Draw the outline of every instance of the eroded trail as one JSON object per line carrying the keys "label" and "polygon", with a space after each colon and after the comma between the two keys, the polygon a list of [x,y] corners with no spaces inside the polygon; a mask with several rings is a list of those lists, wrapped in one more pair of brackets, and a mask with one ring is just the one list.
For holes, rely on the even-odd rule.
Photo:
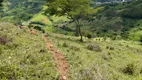
{"label": "eroded trail", "polygon": [[56,47],[54,47],[52,43],[48,38],[47,36],[44,36],[44,40],[45,38],[47,48],[49,49],[53,56],[55,60],[58,70],[60,74],[60,80],[68,80],[69,66],[69,64],[67,60],[65,59],[63,54],[56,49]]}

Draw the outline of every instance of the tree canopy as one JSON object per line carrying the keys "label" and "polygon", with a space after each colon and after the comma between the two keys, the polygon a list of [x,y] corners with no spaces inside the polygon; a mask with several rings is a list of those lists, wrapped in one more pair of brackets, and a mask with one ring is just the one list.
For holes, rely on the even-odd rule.
{"label": "tree canopy", "polygon": [[90,4],[90,0],[49,0],[47,4],[49,8],[47,9],[49,10],[47,10],[50,15],[54,15],[61,16],[65,15],[69,17],[67,18],[69,18],[75,22],[77,30],[78,31],[80,36],[81,36],[81,42],[82,40],[82,34],[80,28],[82,26],[82,22],[81,24],[80,20],[87,20],[89,18],[90,14],[92,14],[93,9],[91,8]]}

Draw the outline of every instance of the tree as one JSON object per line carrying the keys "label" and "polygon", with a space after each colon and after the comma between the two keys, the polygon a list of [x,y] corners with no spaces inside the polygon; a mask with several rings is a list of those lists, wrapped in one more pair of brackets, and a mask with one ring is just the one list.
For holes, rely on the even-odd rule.
{"label": "tree", "polygon": [[93,12],[93,10],[90,5],[90,0],[50,0],[49,2],[48,0],[47,6],[49,7],[48,10],[47,10],[50,15],[64,16],[64,15],[68,16],[68,18],[72,20],[76,25],[76,30],[79,34],[81,38],[80,41],[83,42],[83,36],[81,31],[81,27],[85,24],[83,24],[83,20],[87,20],[91,17],[90,16]]}

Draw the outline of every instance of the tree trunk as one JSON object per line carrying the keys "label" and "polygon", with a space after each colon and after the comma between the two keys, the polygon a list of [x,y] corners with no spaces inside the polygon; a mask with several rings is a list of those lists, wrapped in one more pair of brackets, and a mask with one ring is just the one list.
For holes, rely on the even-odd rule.
{"label": "tree trunk", "polygon": [[81,30],[80,26],[81,28],[79,21],[77,19],[75,22],[77,31],[76,29],[76,31],[80,34],[78,35],[82,38],[80,38],[80,42],[83,42],[83,36]]}
{"label": "tree trunk", "polygon": [[81,38],[80,37],[80,42],[83,42],[83,38],[82,33],[80,27],[80,25],[78,28],[79,34]]}

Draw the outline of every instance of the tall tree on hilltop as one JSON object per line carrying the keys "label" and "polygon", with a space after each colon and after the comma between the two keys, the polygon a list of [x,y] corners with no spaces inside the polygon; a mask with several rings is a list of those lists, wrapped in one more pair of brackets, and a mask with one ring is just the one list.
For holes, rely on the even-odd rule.
{"label": "tall tree on hilltop", "polygon": [[81,30],[82,25],[83,27],[83,22],[81,21],[86,20],[87,20],[91,17],[90,16],[93,12],[93,10],[90,5],[90,0],[48,0],[47,6],[49,7],[48,10],[47,10],[50,15],[63,16],[65,15],[74,22],[75,22],[76,26],[76,32],[78,32],[78,34],[79,34],[81,38],[80,41],[83,42],[83,36]]}

